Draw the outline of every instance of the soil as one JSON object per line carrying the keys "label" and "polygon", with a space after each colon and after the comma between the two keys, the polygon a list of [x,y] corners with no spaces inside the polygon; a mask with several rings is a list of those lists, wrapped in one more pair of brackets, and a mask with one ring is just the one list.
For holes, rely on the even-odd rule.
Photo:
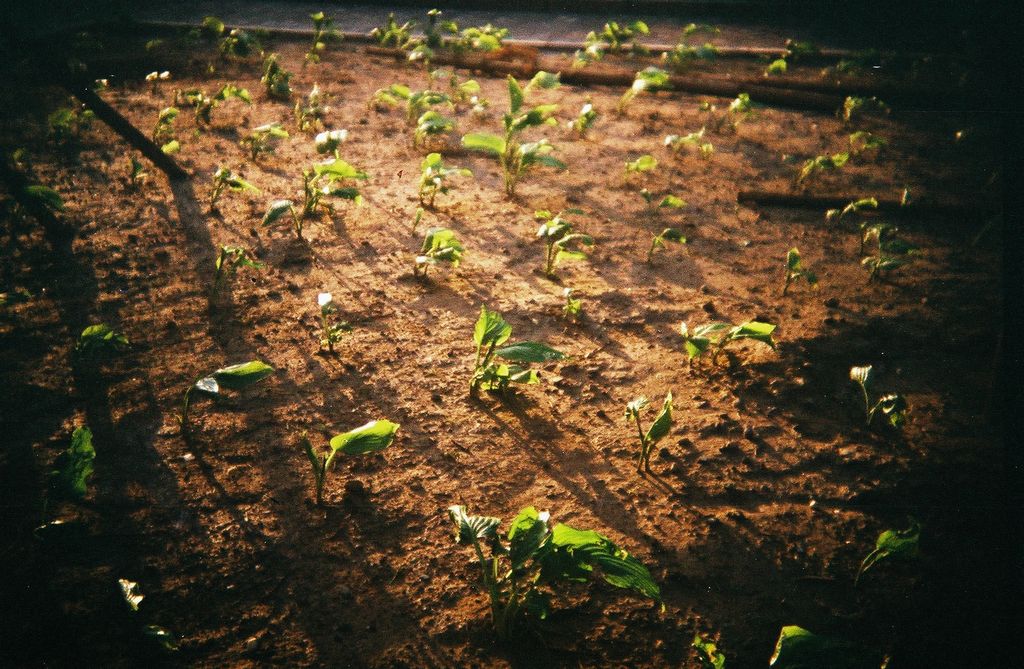
{"label": "soil", "polygon": [[[214,110],[212,127],[199,130],[185,107],[176,125],[190,182],[170,184],[155,168],[138,191],[125,184],[131,147],[100,123],[84,134],[76,153],[47,141],[45,115],[65,102],[59,88],[4,89],[2,142],[27,148],[26,169],[65,198],[70,245],[30,220],[4,219],[3,290],[27,289],[34,297],[0,313],[0,400],[7,445],[2,471],[4,664],[11,666],[332,666],[375,667],[698,666],[690,644],[696,632],[718,641],[731,667],[764,667],[783,624],[848,639],[891,657],[890,667],[1000,666],[1008,597],[997,379],[1001,304],[1000,231],[987,218],[899,217],[900,235],[920,249],[909,264],[870,284],[859,260],[857,218],[827,225],[821,211],[745,209],[735,202],[740,188],[789,191],[804,159],[846,150],[848,133],[867,128],[889,143],[812,182],[811,193],[899,198],[905,186],[919,202],[998,201],[998,135],[987,114],[900,112],[846,125],[824,114],[761,107],[733,133],[707,133],[714,155],[670,154],[661,140],[708,125],[705,99],[723,110],[730,100],[669,93],[638,96],[622,117],[613,112],[621,90],[573,87],[530,93],[530,102],[558,103],[563,126],[541,129],[570,169],[530,171],[507,199],[496,162],[460,149],[455,135],[432,147],[475,174],[455,181],[412,233],[422,150],[413,146],[403,111],[370,108],[372,92],[395,81],[425,88],[423,69],[345,47],[331,48],[320,65],[302,67],[304,44],[275,43],[297,99],[317,83],[331,98],[325,127],[350,130],[340,156],[368,173],[361,207],[339,200],[336,212],[306,222],[303,240],[259,225],[271,200],[301,197],[301,169],[319,159],[310,136],[296,130],[291,103],[269,100],[260,85],[259,61],[223,63],[210,46],[147,53],[119,40],[131,67],[111,72],[104,98],[147,134],[177,88],[214,92],[230,81],[254,93],[251,107],[234,100]],[[599,531],[646,563],[661,587],[666,610],[599,581],[566,587],[550,617],[507,644],[493,639],[471,549],[456,545],[446,510],[453,503],[509,521],[525,505],[549,510],[554,520]],[[541,382],[506,396],[469,397],[473,326],[482,304],[505,315],[518,339],[543,340],[570,356],[541,367]],[[378,417],[401,423],[397,440],[381,454],[338,460],[320,508],[313,505],[311,470],[298,442],[305,431],[317,443]],[[184,440],[176,417],[183,392],[200,374],[257,357],[273,365],[276,374],[257,387],[194,406],[192,440]],[[741,342],[715,362],[687,362],[678,328],[714,320],[775,322],[777,348]],[[97,457],[86,500],[43,504],[50,465],[83,423],[93,430]],[[545,278],[533,211],[583,208],[577,226],[597,241],[588,260],[561,264]],[[672,390],[676,424],[656,449],[650,474],[637,475],[635,434],[621,418],[626,401],[645,394],[655,407]],[[863,402],[847,371],[859,364],[874,364],[877,392],[902,392],[911,407],[903,430],[865,426]],[[854,574],[882,530],[905,527],[910,516],[923,525],[919,560],[879,564],[854,587]],[[413,278],[413,259],[429,226],[451,227],[467,249],[462,265]],[[129,353],[92,363],[73,353],[80,330],[103,321],[128,335]],[[507,102],[505,80],[479,78],[491,112],[481,119],[459,108],[458,132],[498,131]],[[265,266],[240,270],[216,298],[209,295],[215,249],[243,245]],[[331,354],[319,350],[319,292],[330,292],[353,329]],[[272,154],[252,162],[238,143],[250,128],[275,120],[292,133]],[[815,290],[800,282],[781,297],[785,252],[795,245],[821,281]],[[261,191],[228,194],[209,212],[210,176],[228,166]],[[177,653],[161,655],[138,633],[143,624],[161,625],[181,639]],[[601,116],[584,139],[563,125],[589,99]],[[642,188],[687,200],[685,210],[648,211],[637,192]],[[688,239],[644,261],[653,234],[677,226]],[[133,615],[119,598],[117,578],[137,581],[146,600]],[[623,163],[650,152],[660,163],[654,173],[624,178]],[[561,316],[566,286],[582,299],[584,316],[574,325]],[[153,90],[140,75],[169,61],[172,79]],[[58,518],[67,527],[37,539],[32,528]]]}

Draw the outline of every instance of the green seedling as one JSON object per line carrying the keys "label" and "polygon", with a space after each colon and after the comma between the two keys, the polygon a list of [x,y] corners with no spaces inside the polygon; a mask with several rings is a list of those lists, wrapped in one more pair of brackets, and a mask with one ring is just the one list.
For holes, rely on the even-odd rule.
{"label": "green seedling", "polygon": [[414,147],[424,146],[432,138],[440,137],[455,130],[456,124],[455,120],[445,116],[433,110],[425,111],[418,119],[414,133]]}
{"label": "green seedling", "polygon": [[726,656],[720,651],[715,643],[709,640],[703,638],[698,634],[695,635],[691,646],[696,652],[698,660],[700,664],[700,669],[725,669],[726,663]]}
{"label": "green seedling", "polygon": [[[534,622],[546,619],[550,612],[552,596],[558,595],[555,588],[558,583],[583,581],[598,571],[608,584],[630,590],[661,604],[660,590],[646,567],[638,560],[606,537],[593,530],[579,530],[560,523],[549,529],[549,514],[532,507],[525,508],[512,520],[505,545],[498,533],[500,518],[469,515],[465,507],[453,504],[447,512],[455,527],[456,543],[473,547],[481,575],[480,585],[489,596],[491,621],[497,636],[503,640],[511,638],[522,621]],[[484,545],[490,546],[490,557],[485,557]]]}
{"label": "green seedling", "polygon": [[305,55],[305,63],[316,64],[320,62],[322,53],[326,50],[328,41],[341,41],[343,36],[341,32],[333,28],[333,19],[325,15],[324,12],[320,11],[310,15],[313,25],[313,38],[311,46]]}
{"label": "green seedling", "polygon": [[370,32],[370,36],[382,47],[393,47],[399,49],[405,49],[412,41],[411,31],[415,28],[416,22],[412,21],[408,21],[400,25],[396,21],[394,12],[388,14],[387,20],[382,26],[375,28]]}
{"label": "green seedling", "polygon": [[690,23],[683,30],[679,41],[672,50],[662,54],[662,61],[673,69],[678,72],[686,70],[695,62],[699,60],[712,60],[718,56],[718,49],[712,44],[708,42],[702,45],[690,44],[688,39],[693,35],[701,33],[713,36],[720,34],[720,29],[712,25]]}
{"label": "green seedling", "polygon": [[92,442],[92,432],[87,426],[80,426],[74,430],[69,447],[57,457],[54,463],[54,468],[49,475],[50,492],[53,496],[67,499],[80,500],[84,498],[88,490],[88,481],[94,471],[93,463],[96,454]]}
{"label": "green seedling", "polygon": [[128,167],[127,184],[128,188],[135,191],[139,190],[149,177],[149,173],[145,169],[143,164],[133,155],[128,155]]}
{"label": "green seedling", "polygon": [[884,668],[888,664],[879,653],[844,640],[817,635],[801,627],[793,625],[782,627],[772,656],[769,661],[769,667],[773,669],[863,669]]}
{"label": "green seedling", "polygon": [[[476,344],[476,358],[470,382],[470,394],[475,395],[479,389],[501,393],[505,393],[511,383],[534,384],[539,383],[539,376],[537,371],[516,363],[538,363],[565,359],[564,354],[542,343],[528,341],[502,346],[511,337],[512,327],[496,312],[491,312],[483,305],[474,329],[474,340]],[[500,362],[496,358],[513,363]]]}
{"label": "green seedling", "polygon": [[57,109],[46,117],[50,140],[63,149],[75,149],[80,145],[82,134],[91,129],[95,116],[94,112],[81,105],[77,106]]}
{"label": "green seedling", "polygon": [[[826,211],[825,217],[825,221],[829,223],[839,223],[848,215],[855,214],[865,209],[877,209],[878,205],[877,199],[872,198],[864,198],[850,202],[842,209],[830,209]],[[860,251],[863,253],[863,243]]]}
{"label": "green seedling", "polygon": [[554,267],[563,260],[581,260],[587,257],[582,246],[593,246],[594,240],[590,235],[574,232],[572,223],[565,218],[566,215],[584,215],[583,211],[579,209],[567,209],[556,214],[543,210],[535,212],[535,219],[542,222],[535,235],[546,243],[544,271],[546,277],[554,277]]}
{"label": "green seedling", "polygon": [[348,322],[337,320],[338,310],[331,293],[324,292],[318,295],[318,305],[320,309],[320,321],[321,327],[320,348],[322,349],[326,347],[329,353],[334,354],[334,345],[340,342],[345,334],[353,330]]}
{"label": "green seedling", "polygon": [[123,599],[131,612],[138,612],[139,606],[146,597],[142,594],[138,583],[125,579],[118,579],[118,585]]}
{"label": "green seedling", "polygon": [[620,99],[617,108],[617,113],[623,114],[628,106],[639,93],[653,93],[659,91],[672,90],[669,72],[659,68],[651,66],[637,73],[633,84]]}
{"label": "green seedling", "polygon": [[480,105],[484,108],[488,107],[490,102],[480,96],[481,89],[480,85],[476,80],[472,79],[460,82],[457,76],[454,72],[450,73],[446,73],[436,69],[431,75],[431,87],[433,84],[433,80],[443,78],[443,75],[447,75],[449,94],[452,101],[456,106],[463,104],[468,104],[474,107]]}
{"label": "green seedling", "polygon": [[867,98],[855,96],[847,96],[844,100],[843,105],[839,111],[838,115],[844,124],[848,124],[855,120],[859,117],[868,114],[887,115],[890,111],[889,106],[884,102],[876,97],[871,97]]}
{"label": "green seedling", "polygon": [[656,195],[646,188],[642,188],[638,193],[644,200],[650,212],[656,211],[660,209],[681,209],[687,207],[688,203],[684,200],[673,194],[667,194],[659,201]]}
{"label": "green seedling", "polygon": [[337,184],[355,180],[364,180],[368,178],[367,173],[356,168],[339,157],[325,162],[318,163],[303,172],[304,186],[304,202],[302,214],[306,218],[312,215],[320,208],[324,209],[333,216],[334,206],[322,199],[327,196],[350,200],[360,207],[362,203],[362,196],[355,186],[342,186]]}
{"label": "green seedling", "polygon": [[276,100],[288,101],[291,97],[290,79],[292,74],[281,66],[278,61],[278,54],[272,53],[265,57],[263,65],[263,74],[261,81],[269,98]]}
{"label": "green seedling", "polygon": [[572,288],[567,287],[563,291],[563,296],[566,301],[562,311],[564,318],[576,324],[582,316],[582,300],[573,296],[575,292]]}
{"label": "green seedling", "polygon": [[655,251],[659,249],[667,248],[667,242],[671,242],[681,244],[686,244],[687,240],[680,230],[674,228],[666,228],[659,234],[654,236],[652,242],[651,246],[648,251],[646,263],[652,263]]}
{"label": "green seedling", "polygon": [[159,84],[168,81],[171,75],[169,71],[158,72],[160,71],[154,71],[147,74],[145,78],[146,82],[150,83],[151,87],[151,92],[154,96],[158,94],[159,90]]}
{"label": "green seedling", "polygon": [[788,71],[788,62],[783,58],[779,58],[772,61],[765,69],[765,76],[772,76],[784,74]]}
{"label": "green seedling", "polygon": [[222,39],[220,45],[220,51],[222,58],[227,59],[232,58],[245,59],[254,54],[261,52],[261,46],[258,39],[250,33],[241,29],[232,29]]}
{"label": "green seedling", "polygon": [[706,131],[706,127],[702,127],[699,131],[689,133],[685,135],[666,135],[664,145],[678,155],[685,147],[693,147],[703,159],[707,160],[714,154],[714,147],[712,143],[704,141],[704,136]]}
{"label": "green seedling", "polygon": [[8,211],[15,220],[23,221],[27,216],[38,211],[54,214],[64,210],[64,202],[59,193],[50,187],[39,184],[25,186],[22,192],[25,199],[34,203],[35,207],[27,207],[15,200],[2,200],[0,204],[8,205]]}
{"label": "green seedling", "polygon": [[807,41],[800,41],[789,38],[785,42],[786,56],[795,62],[802,59],[817,57],[821,55],[821,49],[814,43]]}
{"label": "green seedling", "polygon": [[813,271],[805,269],[802,265],[801,256],[798,249],[794,247],[790,249],[787,253],[785,264],[785,282],[782,295],[786,295],[791,284],[802,278],[806,281],[809,286],[816,287],[818,281],[817,276]]}
{"label": "green seedling", "polygon": [[417,207],[413,219],[411,227],[411,231],[414,235],[423,217],[424,213],[424,209],[421,207]]}
{"label": "green seedling", "polygon": [[659,161],[649,154],[645,154],[632,161],[627,161],[625,164],[624,178],[628,178],[632,175],[653,172],[657,167]]}
{"label": "green seedling", "polygon": [[621,25],[616,22],[606,23],[604,27],[599,33],[592,31],[586,36],[582,50],[575,51],[573,68],[583,67],[591,63],[602,59],[605,53],[620,53],[629,52],[642,55],[648,53],[647,49],[639,43],[639,37],[649,35],[649,27],[642,21],[637,20],[630,24]]}
{"label": "green seedling", "polygon": [[122,353],[129,348],[129,341],[123,333],[117,331],[105,324],[95,324],[87,327],[83,330],[76,345],[76,352],[80,355],[87,358]]}
{"label": "green seedling", "polygon": [[877,413],[881,413],[890,425],[900,429],[905,423],[908,406],[906,399],[898,393],[889,393],[881,396],[873,404],[870,398],[869,387],[873,378],[871,365],[866,366],[855,366],[850,369],[849,378],[861,388],[865,406],[866,424],[870,427]]}
{"label": "green seedling", "polygon": [[419,184],[419,199],[421,204],[432,209],[438,194],[446,194],[450,191],[449,177],[460,176],[470,177],[474,174],[469,169],[460,167],[448,167],[443,164],[441,153],[429,153],[421,163],[421,178]]}
{"label": "green seedling", "polygon": [[248,151],[251,160],[256,161],[262,154],[271,154],[275,152],[275,147],[279,140],[288,138],[289,134],[278,121],[266,124],[253,128],[248,136],[239,141],[241,146]]}
{"label": "green seedling", "polygon": [[884,147],[889,143],[883,138],[879,137],[868,131],[858,131],[849,135],[848,139],[850,148],[850,152],[852,156],[859,156],[864,153]]}
{"label": "green seedling", "polygon": [[598,115],[591,102],[587,101],[582,107],[576,118],[566,122],[566,125],[581,137],[585,136],[587,132],[596,120]]}
{"label": "green seedling", "polygon": [[301,444],[311,464],[315,487],[315,504],[320,507],[323,503],[323,493],[328,473],[331,471],[336,456],[340,453],[346,455],[362,455],[382,451],[392,444],[396,433],[400,426],[387,420],[373,420],[360,427],[335,436],[329,440],[329,450],[325,453],[318,453],[304,432],[301,438]]}
{"label": "green seedling", "polygon": [[419,118],[433,107],[440,105],[444,105],[450,109],[455,109],[452,100],[447,94],[433,90],[413,91],[408,87],[401,84],[392,84],[387,88],[377,89],[370,101],[371,106],[382,107],[398,107],[405,103],[406,121],[409,126],[415,126]]}
{"label": "green seedling", "polygon": [[193,107],[195,122],[198,128],[212,124],[212,112],[215,107],[231,99],[237,99],[250,105],[252,104],[252,98],[247,90],[231,84],[225,84],[212,98],[199,89],[191,89],[175,92],[174,101],[176,105],[182,106],[189,105]]}
{"label": "green seedling", "polygon": [[348,131],[344,129],[339,130],[327,131],[322,132],[316,135],[314,139],[314,145],[315,149],[318,154],[332,154],[335,158],[339,157],[339,146],[348,139]]}
{"label": "green seedling", "polygon": [[457,267],[461,260],[464,251],[463,247],[452,231],[448,229],[434,227],[427,230],[419,255],[415,257],[414,276],[426,278],[429,267],[443,263],[448,263],[453,267]]}
{"label": "green seedling", "polygon": [[876,245],[874,253],[862,259],[862,265],[869,270],[868,282],[874,281],[881,273],[901,267],[911,261],[909,256],[917,252],[917,247],[897,237],[898,228],[888,223],[878,223],[870,225],[866,222],[861,224],[861,251],[863,255],[865,246],[870,242],[874,241]]}
{"label": "green seedling", "polygon": [[566,165],[549,154],[555,149],[547,139],[524,143],[520,143],[520,136],[526,129],[543,125],[557,125],[558,121],[553,116],[558,107],[552,104],[542,104],[523,112],[523,105],[527,94],[534,89],[553,89],[560,85],[558,75],[541,71],[523,88],[510,74],[507,79],[510,102],[509,110],[503,117],[504,137],[486,133],[474,133],[463,136],[462,145],[468,149],[485,153],[497,159],[502,169],[505,192],[508,197],[514,197],[517,183],[525,172],[537,165],[565,169]]}
{"label": "green seedling", "polygon": [[877,539],[875,548],[864,558],[856,575],[854,585],[857,586],[862,575],[872,567],[880,562],[895,560],[910,560],[918,557],[921,527],[915,519],[909,518],[909,528],[901,530],[888,529],[882,532]]}
{"label": "green seedling", "polygon": [[261,227],[267,227],[284,224],[290,217],[292,228],[298,239],[302,239],[303,223],[303,217],[300,212],[296,210],[294,204],[291,200],[281,199],[272,202],[268,210],[261,221]]}
{"label": "green seedling", "polygon": [[224,281],[235,274],[239,268],[246,267],[254,269],[262,269],[264,265],[255,260],[245,248],[234,246],[221,246],[215,264],[215,272],[211,287],[212,294],[216,295],[222,286]]}
{"label": "green seedling", "polygon": [[187,439],[191,434],[191,427],[189,417],[194,393],[198,393],[200,397],[207,397],[213,399],[219,398],[224,390],[242,390],[263,380],[273,374],[274,370],[271,366],[259,360],[254,360],[247,362],[221,368],[199,378],[191,384],[184,394],[179,421],[182,427],[182,433]]}
{"label": "green seedling", "polygon": [[209,39],[215,39],[221,37],[226,30],[226,26],[222,20],[215,16],[206,16],[201,23],[199,29],[201,35]]}
{"label": "green seedling", "polygon": [[174,122],[179,114],[179,110],[174,107],[167,107],[160,112],[152,134],[152,138],[155,143],[160,146],[163,152],[169,154],[174,153],[181,147],[175,136]]}
{"label": "green seedling", "polygon": [[441,19],[442,14],[441,10],[435,8],[427,12],[428,19],[428,23],[424,31],[425,37],[422,45],[433,50],[440,49],[445,45],[445,35],[457,35],[459,30],[457,24],[453,21]]}
{"label": "green seedling", "polygon": [[230,169],[224,167],[220,167],[214,172],[212,180],[213,184],[211,191],[210,202],[210,207],[211,211],[216,209],[217,202],[225,191],[242,192],[251,192],[257,194],[261,191],[239,176],[233,173]]}
{"label": "green seedling", "polygon": [[777,326],[769,323],[757,321],[748,321],[739,325],[734,325],[724,322],[715,321],[696,327],[691,331],[685,322],[681,324],[681,334],[684,339],[684,346],[689,360],[692,364],[693,359],[712,351],[712,365],[716,362],[721,352],[728,343],[745,339],[749,339],[763,343],[774,349],[775,345],[772,335]]}
{"label": "green seedling", "polygon": [[809,179],[826,171],[834,171],[840,169],[848,162],[850,155],[847,151],[830,155],[820,155],[806,161],[802,166],[796,178],[796,184],[799,185],[805,184]]}
{"label": "green seedling", "polygon": [[168,653],[179,651],[178,638],[174,634],[165,628],[155,625],[145,625],[142,629],[142,635],[151,643],[162,651]]}
{"label": "green seedling", "polygon": [[489,23],[483,26],[463,29],[456,40],[451,45],[456,52],[474,51],[489,52],[499,50],[503,44],[503,40],[508,34],[508,29],[495,27]]}
{"label": "green seedling", "polygon": [[661,410],[657,415],[654,421],[645,433],[641,426],[640,414],[650,403],[643,395],[626,404],[624,417],[627,422],[631,421],[635,423],[640,444],[640,449],[636,472],[650,471],[650,456],[654,446],[669,433],[673,422],[672,414],[673,406],[673,398],[671,390],[666,396]]}
{"label": "green seedling", "polygon": [[295,103],[294,112],[296,124],[300,132],[312,132],[322,128],[324,124],[323,119],[331,108],[327,105],[328,95],[320,90],[319,85],[315,83],[309,94]]}

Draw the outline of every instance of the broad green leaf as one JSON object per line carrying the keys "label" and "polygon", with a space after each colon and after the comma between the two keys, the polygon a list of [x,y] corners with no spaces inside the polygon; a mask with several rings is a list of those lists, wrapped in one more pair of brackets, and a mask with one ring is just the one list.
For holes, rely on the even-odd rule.
{"label": "broad green leaf", "polygon": [[500,345],[509,339],[513,329],[501,316],[498,312],[490,311],[482,304],[480,315],[475,325],[474,332],[474,340],[478,347],[496,345]]}
{"label": "broad green leaf", "polygon": [[592,530],[578,530],[564,524],[558,524],[553,528],[550,543],[556,552],[565,552],[579,564],[599,568],[605,581],[617,587],[631,589],[656,601],[661,602],[660,590],[645,566],[626,551],[618,547],[608,538]]}
{"label": "broad green leaf", "polygon": [[535,362],[544,362],[564,359],[566,355],[542,343],[526,341],[496,349],[495,354],[507,360],[524,363]]}
{"label": "broad green leaf", "polygon": [[516,365],[501,365],[504,370],[504,375],[512,382],[529,385],[531,385],[539,383],[539,373],[535,370],[526,368],[522,368]]}
{"label": "broad green leaf", "polygon": [[171,140],[161,146],[161,151],[166,154],[170,155],[178,152],[181,146],[179,140]]}
{"label": "broad green leaf", "polygon": [[851,380],[863,386],[867,387],[870,383],[872,371],[872,366],[869,365],[865,366],[857,366],[851,367],[849,374]]}
{"label": "broad green leaf", "polygon": [[381,451],[390,445],[393,441],[395,433],[399,429],[399,425],[386,420],[373,420],[363,426],[342,434],[337,435],[330,440],[331,451],[339,451],[348,455],[362,454]]}
{"label": "broad green leaf", "polygon": [[284,215],[292,211],[293,203],[289,200],[278,200],[273,202],[262,220],[261,227],[266,227],[275,224]]}
{"label": "broad green leaf", "polygon": [[500,518],[481,516],[471,516],[466,513],[465,507],[458,505],[449,506],[449,516],[456,527],[456,539],[458,543],[466,544],[495,536],[501,522]]}
{"label": "broad green leaf", "polygon": [[695,636],[691,645],[697,652],[698,658],[701,664],[701,669],[725,669],[726,656],[719,651],[715,643],[704,639],[699,634]]}
{"label": "broad green leaf", "polygon": [[530,506],[524,509],[512,520],[508,536],[510,547],[509,559],[513,570],[519,569],[530,559],[546,539],[548,535],[548,528],[549,512],[538,512],[535,507]]}
{"label": "broad green leaf", "polygon": [[506,145],[504,139],[495,135],[486,133],[472,133],[463,136],[461,141],[462,146],[470,150],[485,152],[495,156],[499,156],[503,155],[506,149]]}
{"label": "broad green leaf", "polygon": [[219,18],[212,16],[208,16],[203,19],[201,26],[202,30],[207,34],[214,37],[218,37],[222,35],[226,28],[225,24]]}
{"label": "broad green leaf", "polygon": [[771,335],[777,326],[772,324],[755,321],[749,321],[738,326],[732,330],[728,336],[728,340],[753,339],[766,344],[775,349],[775,343]]}
{"label": "broad green leaf", "polygon": [[662,408],[649,429],[645,437],[646,441],[653,444],[659,441],[668,434],[673,422],[672,414],[673,408],[673,396],[671,391],[667,393]]}
{"label": "broad green leaf", "polygon": [[878,400],[877,409],[882,411],[891,425],[898,428],[902,427],[906,419],[906,413],[908,406],[906,399],[901,395],[896,393],[892,393],[883,396]]}
{"label": "broad green leaf", "polygon": [[125,579],[118,579],[118,583],[122,596],[126,603],[133,612],[137,612],[140,603],[143,601],[144,597],[141,593],[138,583]]}
{"label": "broad green leaf", "polygon": [[911,519],[909,528],[902,530],[889,529],[881,533],[877,540],[875,549],[864,558],[858,571],[855,582],[859,581],[862,574],[879,562],[895,559],[903,560],[916,558],[919,553],[920,525],[916,520]]}
{"label": "broad green leaf", "polygon": [[129,346],[129,342],[126,336],[105,324],[95,324],[85,328],[81,334],[77,346],[78,350],[85,353],[98,351],[103,349],[114,350],[123,350]]}
{"label": "broad green leaf", "polygon": [[524,99],[524,93],[518,82],[516,80],[512,75],[508,75],[507,80],[510,102],[510,113],[514,115],[518,113],[522,106]]}
{"label": "broad green leaf", "polygon": [[649,154],[645,154],[633,161],[626,162],[626,172],[646,172],[654,170],[657,166],[658,162],[654,157]]}
{"label": "broad green leaf", "polygon": [[538,71],[530,81],[527,86],[528,89],[532,88],[545,89],[554,89],[560,87],[560,73],[551,73],[544,71]]}
{"label": "broad green leaf", "polygon": [[80,426],[74,430],[69,447],[57,459],[57,469],[51,472],[51,485],[57,493],[71,498],[80,499],[86,495],[88,479],[92,476],[94,469],[95,450],[92,444],[92,432],[88,427]]}
{"label": "broad green leaf", "polygon": [[343,179],[365,179],[369,176],[364,172],[356,168],[340,158],[314,165],[314,170],[317,176],[322,176],[326,175],[330,180]]}
{"label": "broad green leaf", "polygon": [[250,386],[268,377],[274,372],[274,368],[259,360],[253,360],[248,362],[232,365],[216,370],[210,375],[221,387],[232,390],[239,390]]}
{"label": "broad green leaf", "polygon": [[64,211],[64,204],[60,195],[53,189],[43,185],[30,185],[24,188],[25,194],[45,208],[57,211]]}
{"label": "broad green leaf", "polygon": [[658,206],[661,208],[683,208],[687,206],[687,202],[677,196],[669,194],[665,196]]}
{"label": "broad green leaf", "polygon": [[880,654],[875,654],[846,641],[820,636],[798,626],[785,626],[781,630],[774,653],[769,662],[769,666],[775,669],[879,669],[881,662]]}

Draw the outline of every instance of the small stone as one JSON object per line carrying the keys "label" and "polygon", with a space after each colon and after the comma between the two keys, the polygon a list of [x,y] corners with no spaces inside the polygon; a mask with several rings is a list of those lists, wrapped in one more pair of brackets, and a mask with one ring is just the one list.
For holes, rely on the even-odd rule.
{"label": "small stone", "polygon": [[715,304],[711,301],[707,301],[702,305],[702,309],[707,313],[712,314],[716,312]]}
{"label": "small stone", "polygon": [[823,303],[825,307],[833,309],[838,308],[840,304],[838,299],[834,297],[829,297],[831,298],[826,299]]}

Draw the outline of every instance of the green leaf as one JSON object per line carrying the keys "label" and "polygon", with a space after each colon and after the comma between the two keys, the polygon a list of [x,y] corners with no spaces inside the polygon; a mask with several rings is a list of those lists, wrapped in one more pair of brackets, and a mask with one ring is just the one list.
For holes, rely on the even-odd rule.
{"label": "green leaf", "polygon": [[560,73],[553,74],[545,71],[538,71],[527,85],[527,89],[535,88],[544,89],[554,89],[560,87]]}
{"label": "green leaf", "polygon": [[513,570],[519,569],[533,556],[547,538],[548,534],[548,522],[550,514],[546,512],[538,512],[535,507],[531,506],[522,510],[512,521],[508,536],[510,547],[509,559]]}
{"label": "green leaf", "polygon": [[470,150],[485,152],[495,156],[499,156],[503,155],[506,149],[506,143],[502,138],[492,134],[484,133],[472,133],[463,136],[461,141],[462,146]]}
{"label": "green leaf", "polygon": [[865,366],[855,366],[850,368],[849,376],[851,380],[865,387],[869,385],[871,378],[872,370],[872,366],[869,365]]}
{"label": "green leaf", "polygon": [[381,451],[387,447],[393,442],[395,433],[399,429],[399,425],[386,420],[374,420],[360,427],[345,433],[337,435],[330,440],[330,446],[333,451],[351,455],[362,454]]}
{"label": "green leaf", "polygon": [[767,344],[774,349],[775,343],[771,335],[777,326],[767,323],[756,321],[749,321],[733,328],[728,335],[728,340],[751,339]]}
{"label": "green leaf", "polygon": [[768,665],[776,669],[878,669],[881,664],[881,659],[878,655],[846,641],[820,636],[798,626],[786,626],[781,629],[774,653]]}
{"label": "green leaf", "polygon": [[657,167],[658,162],[654,157],[649,154],[645,154],[635,160],[626,163],[626,172],[648,172],[653,170]]}
{"label": "green leaf", "polygon": [[510,113],[514,115],[518,113],[524,101],[524,92],[516,80],[512,75],[508,75],[507,79],[510,102]]}
{"label": "green leaf", "polygon": [[661,208],[673,208],[677,209],[686,207],[688,203],[677,196],[669,194],[665,196],[658,206]]}
{"label": "green leaf", "polygon": [[[656,601],[661,602],[660,590],[645,566],[626,551],[620,548],[606,537],[592,530],[578,530],[564,524],[558,524],[553,528],[550,543],[554,553],[570,557],[576,568],[562,572],[571,580],[576,580],[594,567],[599,568],[605,581],[614,586],[633,590]],[[554,576],[562,576],[557,571],[553,573],[549,571],[547,580]]]}
{"label": "green leaf", "polygon": [[507,341],[512,332],[512,328],[501,316],[498,312],[490,311],[482,304],[480,315],[475,325],[474,332],[474,340],[478,347],[494,345],[498,346]]}
{"label": "green leaf", "polygon": [[904,560],[916,558],[919,553],[919,543],[921,527],[916,520],[910,518],[910,527],[903,530],[888,529],[881,533],[876,541],[876,548],[864,558],[858,571],[855,582],[859,581],[862,574],[879,562],[896,559]]}
{"label": "green leaf", "polygon": [[680,230],[673,228],[665,228],[658,237],[662,240],[675,242],[683,244],[687,241]]}
{"label": "green leaf", "polygon": [[154,625],[146,625],[142,631],[143,635],[147,638],[158,644],[162,649],[168,652],[173,652],[178,650],[178,646],[177,641],[174,636],[165,628]]}
{"label": "green leaf", "polygon": [[181,146],[179,140],[171,140],[161,146],[161,151],[166,154],[169,155],[176,153],[180,150]]}
{"label": "green leaf", "polygon": [[367,174],[351,165],[340,158],[314,165],[314,171],[317,176],[327,176],[330,180],[345,179],[364,179],[369,178]]}
{"label": "green leaf", "polygon": [[284,215],[292,211],[293,202],[289,200],[278,200],[273,202],[262,220],[261,227],[267,227],[276,223]]}
{"label": "green leaf", "polygon": [[481,516],[471,516],[466,513],[465,507],[458,505],[449,506],[449,516],[456,527],[456,539],[458,543],[465,544],[495,536],[501,522],[500,518]]}
{"label": "green leaf", "polygon": [[85,328],[81,334],[76,347],[78,351],[85,353],[92,353],[104,350],[120,351],[125,349],[130,345],[126,335],[116,331],[106,324],[95,324]]}
{"label": "green leaf", "polygon": [[672,414],[673,408],[673,396],[671,391],[667,393],[661,410],[650,427],[645,436],[645,440],[654,445],[669,433],[673,422]]}
{"label": "green leaf", "polygon": [[718,649],[715,643],[704,639],[699,634],[695,636],[691,645],[697,651],[698,659],[701,664],[701,669],[724,669],[726,658]]}
{"label": "green leaf", "polygon": [[214,379],[219,387],[234,390],[240,390],[248,387],[270,376],[275,371],[271,366],[259,360],[253,360],[248,362],[227,366],[214,371],[208,378]]}
{"label": "green leaf", "polygon": [[70,447],[57,458],[57,469],[51,472],[51,485],[56,493],[75,499],[81,499],[86,495],[88,479],[92,476],[94,469],[95,450],[92,444],[92,432],[88,427],[80,426],[73,431]]}
{"label": "green leaf", "polygon": [[125,579],[118,579],[118,583],[122,596],[132,612],[137,612],[140,603],[143,601],[144,597],[141,593],[138,583]]}
{"label": "green leaf", "polygon": [[495,354],[507,360],[526,363],[533,362],[544,362],[564,359],[566,355],[542,343],[526,341],[496,349]]}
{"label": "green leaf", "polygon": [[43,207],[51,210],[60,211],[64,211],[64,204],[60,195],[53,189],[43,185],[30,185],[24,188],[24,193],[33,200]]}

